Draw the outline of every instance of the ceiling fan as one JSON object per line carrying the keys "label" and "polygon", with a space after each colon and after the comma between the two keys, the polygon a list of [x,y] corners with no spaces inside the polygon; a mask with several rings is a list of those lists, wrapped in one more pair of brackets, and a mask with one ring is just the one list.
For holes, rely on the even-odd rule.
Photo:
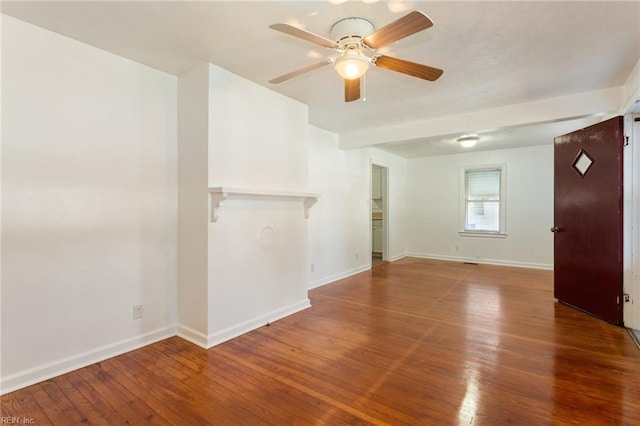
{"label": "ceiling fan", "polygon": [[344,78],[345,96],[345,103],[360,99],[361,78],[371,65],[431,81],[435,81],[443,74],[444,70],[380,54],[376,50],[398,40],[433,26],[433,22],[424,14],[419,11],[413,11],[403,17],[375,31],[373,25],[366,19],[355,17],[343,19],[335,23],[331,28],[331,34],[332,40],[285,23],[272,24],[270,28],[335,51],[338,54],[329,57],[323,61],[280,76],[269,81],[274,84],[279,83],[330,64],[334,64],[334,68]]}

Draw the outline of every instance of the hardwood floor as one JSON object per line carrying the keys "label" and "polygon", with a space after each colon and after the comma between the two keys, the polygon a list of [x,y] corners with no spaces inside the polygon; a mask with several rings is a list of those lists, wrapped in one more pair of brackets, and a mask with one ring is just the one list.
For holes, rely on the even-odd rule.
{"label": "hardwood floor", "polygon": [[33,419],[36,424],[168,424],[185,425],[228,424],[232,425],[291,424],[543,425],[547,424],[640,425],[640,352],[626,331],[554,302],[552,295],[552,272],[546,271],[412,259],[402,259],[309,292],[313,307],[206,351],[179,338],[172,338],[12,393],[1,398],[3,416]]}

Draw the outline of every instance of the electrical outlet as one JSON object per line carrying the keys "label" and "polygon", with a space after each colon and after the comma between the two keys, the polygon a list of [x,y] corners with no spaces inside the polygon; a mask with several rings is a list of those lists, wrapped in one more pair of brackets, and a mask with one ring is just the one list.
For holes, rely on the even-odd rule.
{"label": "electrical outlet", "polygon": [[143,318],[143,306],[141,305],[135,305],[137,306],[133,306],[133,318],[134,320],[138,320]]}
{"label": "electrical outlet", "polygon": [[459,245],[455,245],[454,250],[455,248],[455,252],[459,252],[460,251],[460,247]]}
{"label": "electrical outlet", "polygon": [[355,259],[356,261],[359,260],[359,255],[357,252],[355,255]]}
{"label": "electrical outlet", "polygon": [[310,267],[310,272],[314,272],[315,270],[315,264],[311,264]]}

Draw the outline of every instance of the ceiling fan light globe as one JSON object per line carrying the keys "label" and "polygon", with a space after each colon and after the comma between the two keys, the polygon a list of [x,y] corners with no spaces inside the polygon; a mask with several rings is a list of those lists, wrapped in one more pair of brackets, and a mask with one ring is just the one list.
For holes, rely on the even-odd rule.
{"label": "ceiling fan light globe", "polygon": [[356,79],[365,74],[369,67],[369,60],[365,56],[358,54],[345,54],[345,55],[337,59],[334,66],[339,75],[345,79]]}

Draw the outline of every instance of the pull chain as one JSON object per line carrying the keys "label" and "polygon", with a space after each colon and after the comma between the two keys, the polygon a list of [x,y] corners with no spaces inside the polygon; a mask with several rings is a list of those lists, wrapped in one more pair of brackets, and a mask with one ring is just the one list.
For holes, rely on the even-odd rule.
{"label": "pull chain", "polygon": [[362,77],[362,102],[366,102],[366,72]]}

